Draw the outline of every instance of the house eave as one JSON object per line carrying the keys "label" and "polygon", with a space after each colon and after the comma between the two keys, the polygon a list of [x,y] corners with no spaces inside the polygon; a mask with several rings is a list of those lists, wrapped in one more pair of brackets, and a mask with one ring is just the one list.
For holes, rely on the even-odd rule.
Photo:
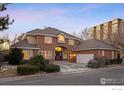
{"label": "house eave", "polygon": [[104,48],[88,48],[84,49],[76,49],[71,51],[76,51],[89,50],[111,50],[116,51],[120,51],[120,49],[116,49]]}
{"label": "house eave", "polygon": [[41,48],[37,48],[27,47],[9,47],[12,48],[16,48],[27,49],[32,50],[30,49],[35,50],[39,50]]}
{"label": "house eave", "polygon": [[[33,34],[28,33],[26,34],[27,36],[30,35],[34,36],[39,35],[47,36],[54,37],[58,37],[58,35],[56,35],[44,34],[37,33]],[[65,38],[78,40],[80,41],[80,39],[75,38],[71,38],[64,35],[65,37]],[[59,35],[62,34],[64,33],[60,33]]]}

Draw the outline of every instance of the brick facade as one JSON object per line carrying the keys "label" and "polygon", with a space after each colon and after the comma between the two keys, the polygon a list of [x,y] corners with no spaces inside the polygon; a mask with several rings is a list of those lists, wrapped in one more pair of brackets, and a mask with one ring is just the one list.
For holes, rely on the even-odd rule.
{"label": "brick facade", "polygon": [[[102,57],[102,51],[104,51],[104,57],[109,58],[107,59],[114,59],[117,58],[117,54],[120,53],[118,51],[104,50],[82,50],[78,51],[72,53],[79,54],[94,54],[94,57]],[[72,62],[76,62],[76,57],[77,56],[73,57],[70,61]],[[114,54],[113,58],[112,57],[112,52],[114,52]]]}

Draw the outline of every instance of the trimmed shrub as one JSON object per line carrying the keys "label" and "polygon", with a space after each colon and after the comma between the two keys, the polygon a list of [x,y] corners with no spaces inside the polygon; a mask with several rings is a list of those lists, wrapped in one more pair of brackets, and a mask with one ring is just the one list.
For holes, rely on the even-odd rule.
{"label": "trimmed shrub", "polygon": [[60,66],[59,65],[49,64],[45,66],[44,71],[48,73],[56,72],[60,72]]}
{"label": "trimmed shrub", "polygon": [[29,64],[29,60],[24,60],[20,61],[21,66],[23,64]]}
{"label": "trimmed shrub", "polygon": [[40,70],[39,66],[27,65],[21,65],[17,67],[17,73],[20,75],[27,75],[36,73],[40,71]]}
{"label": "trimmed shrub", "polygon": [[11,48],[13,49],[10,49],[10,52],[8,58],[9,61],[7,62],[11,65],[18,65],[21,60],[22,62],[23,58],[23,54],[22,49],[15,48]]}
{"label": "trimmed shrub", "polygon": [[99,66],[99,62],[96,60],[90,60],[88,63],[88,68],[98,68]]}
{"label": "trimmed shrub", "polygon": [[113,64],[121,64],[123,61],[123,59],[119,58],[117,59],[109,59],[110,63]]}
{"label": "trimmed shrub", "polygon": [[29,64],[36,65],[45,65],[49,63],[48,60],[46,60],[42,55],[38,55],[33,57],[29,60]]}
{"label": "trimmed shrub", "polygon": [[124,59],[120,58],[118,59],[117,60],[118,64],[120,64],[124,61],[122,60]]}

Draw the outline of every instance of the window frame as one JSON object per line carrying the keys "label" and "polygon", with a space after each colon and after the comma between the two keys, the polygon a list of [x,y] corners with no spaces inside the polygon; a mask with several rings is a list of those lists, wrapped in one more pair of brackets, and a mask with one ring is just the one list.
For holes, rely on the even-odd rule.
{"label": "window frame", "polygon": [[[45,36],[44,39],[44,43],[47,44],[52,44],[53,40],[52,42],[52,37],[48,36]],[[48,42],[48,41],[50,38],[51,40]],[[47,41],[47,39],[48,39],[48,40]]]}
{"label": "window frame", "polygon": [[[62,34],[61,34],[57,36],[57,42],[60,43],[65,43],[65,36]],[[64,41],[59,40],[60,35],[61,36],[63,36],[64,40]]]}
{"label": "window frame", "polygon": [[[75,40],[71,39],[68,40],[68,45],[73,46],[74,46],[75,42]],[[73,40],[73,44],[71,43]]]}

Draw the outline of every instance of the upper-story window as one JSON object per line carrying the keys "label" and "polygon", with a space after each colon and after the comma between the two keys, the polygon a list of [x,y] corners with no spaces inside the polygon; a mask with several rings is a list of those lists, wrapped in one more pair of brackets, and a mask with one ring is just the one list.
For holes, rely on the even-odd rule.
{"label": "upper-story window", "polygon": [[74,40],[70,39],[69,40],[68,44],[72,46],[74,46]]}
{"label": "upper-story window", "polygon": [[58,42],[61,43],[65,43],[65,39],[64,35],[60,34],[59,36],[58,34]]}
{"label": "upper-story window", "polygon": [[36,39],[34,36],[27,36],[28,43],[31,44],[35,44],[36,42],[35,38]]}
{"label": "upper-story window", "polygon": [[49,37],[45,36],[45,43],[48,44],[52,44],[52,37]]}

